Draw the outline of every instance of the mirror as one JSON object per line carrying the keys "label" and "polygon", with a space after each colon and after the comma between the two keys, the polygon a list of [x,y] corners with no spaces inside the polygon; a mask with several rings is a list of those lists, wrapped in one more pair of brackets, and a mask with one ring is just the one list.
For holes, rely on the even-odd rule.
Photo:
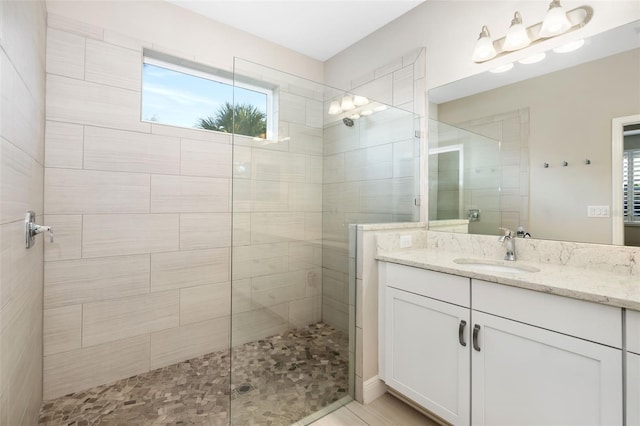
{"label": "mirror", "polygon": [[[436,203],[437,208],[429,207],[429,229],[455,230],[449,227],[455,218],[456,231],[499,235],[499,225],[515,231],[520,227],[534,238],[612,244],[615,226],[621,226],[622,205],[612,205],[612,197],[622,196],[623,178],[612,180],[612,119],[640,114],[640,20],[588,38],[580,49],[566,53],[547,51],[545,60],[530,64],[515,63],[510,71],[503,73],[483,73],[433,89],[428,92],[430,117],[429,128],[429,165],[439,172],[429,171],[429,203]],[[445,166],[447,159],[440,159],[437,150],[449,153],[447,146],[464,146],[464,177],[459,179],[458,192],[451,191],[451,181],[461,164]],[[455,169],[448,177],[450,183],[439,185],[437,181],[443,166]],[[447,200],[460,206],[455,213],[441,206]],[[622,149],[614,155],[622,169],[623,155]],[[439,194],[440,188],[446,189],[450,194]]]}

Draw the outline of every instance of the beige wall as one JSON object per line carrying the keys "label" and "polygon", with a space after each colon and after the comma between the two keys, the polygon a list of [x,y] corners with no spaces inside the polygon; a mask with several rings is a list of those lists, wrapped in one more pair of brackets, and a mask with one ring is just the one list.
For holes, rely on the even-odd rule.
{"label": "beige wall", "polygon": [[36,211],[38,223],[43,221],[44,125],[44,80],[46,25],[46,5],[39,1],[3,1],[0,7],[0,121],[0,239],[1,243],[0,264],[0,425],[37,424],[42,394],[42,273],[44,238],[38,235],[36,245],[28,250],[24,247],[24,218],[27,210]]}
{"label": "beige wall", "polygon": [[[278,64],[315,77],[322,75],[320,63],[252,38],[162,2],[53,2],[48,14],[45,203],[45,222],[55,228],[57,240],[46,248],[44,283],[44,399],[115,380],[214,351],[229,348],[232,147],[230,135],[140,122],[141,49],[150,48],[226,69],[234,67],[228,48],[259,61],[263,55],[285,62]],[[260,262],[260,258],[278,252],[264,246],[245,252],[245,261],[252,265]],[[221,55],[212,55],[211,40],[225,36],[230,41]],[[253,152],[253,167],[268,171],[273,157],[266,155],[263,161]],[[277,244],[257,232],[250,236],[267,244]],[[282,216],[264,226],[283,227]],[[269,301],[268,291],[253,294]],[[288,266],[288,245],[284,259]]]}
{"label": "beige wall", "polygon": [[[528,231],[536,238],[601,243],[611,243],[611,218],[587,218],[587,205],[611,205],[611,118],[637,114],[640,109],[640,50],[628,52],[469,97],[439,105],[438,114],[441,121],[456,124],[525,108],[529,108],[529,189],[530,199]],[[569,162],[569,167],[561,167],[562,160]],[[591,165],[584,165],[585,159],[591,159]],[[550,164],[549,168],[542,167],[545,162]]]}

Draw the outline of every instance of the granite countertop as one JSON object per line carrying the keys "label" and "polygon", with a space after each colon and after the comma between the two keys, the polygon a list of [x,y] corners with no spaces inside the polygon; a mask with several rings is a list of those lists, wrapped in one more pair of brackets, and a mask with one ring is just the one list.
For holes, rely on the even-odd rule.
{"label": "granite countertop", "polygon": [[[378,253],[376,259],[389,262],[477,279],[593,302],[640,311],[640,279],[636,276],[586,268],[582,268],[546,263],[531,262],[520,260],[512,262],[448,251],[424,249],[414,249],[412,250]],[[521,266],[527,268],[538,268],[538,272],[492,272],[479,270],[472,265],[455,263],[454,259],[479,259],[508,266]]]}

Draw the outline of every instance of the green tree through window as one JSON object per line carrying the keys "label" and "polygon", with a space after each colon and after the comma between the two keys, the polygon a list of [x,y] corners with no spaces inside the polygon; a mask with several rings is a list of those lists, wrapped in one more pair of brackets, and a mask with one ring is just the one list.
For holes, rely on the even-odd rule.
{"label": "green tree through window", "polygon": [[208,130],[212,130],[243,135],[266,138],[266,114],[258,109],[257,107],[249,104],[241,104],[236,106],[234,112],[234,107],[229,102],[225,102],[217,111],[214,115],[203,118],[199,118],[195,127]]}

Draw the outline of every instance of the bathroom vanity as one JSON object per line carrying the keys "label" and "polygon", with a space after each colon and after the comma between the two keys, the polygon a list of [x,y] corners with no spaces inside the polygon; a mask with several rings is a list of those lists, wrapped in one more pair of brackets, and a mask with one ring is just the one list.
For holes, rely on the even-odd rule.
{"label": "bathroom vanity", "polygon": [[379,253],[379,375],[388,387],[453,425],[515,424],[640,425],[640,284],[636,275],[547,263],[527,262],[507,262],[450,251],[417,249],[404,251]]}

